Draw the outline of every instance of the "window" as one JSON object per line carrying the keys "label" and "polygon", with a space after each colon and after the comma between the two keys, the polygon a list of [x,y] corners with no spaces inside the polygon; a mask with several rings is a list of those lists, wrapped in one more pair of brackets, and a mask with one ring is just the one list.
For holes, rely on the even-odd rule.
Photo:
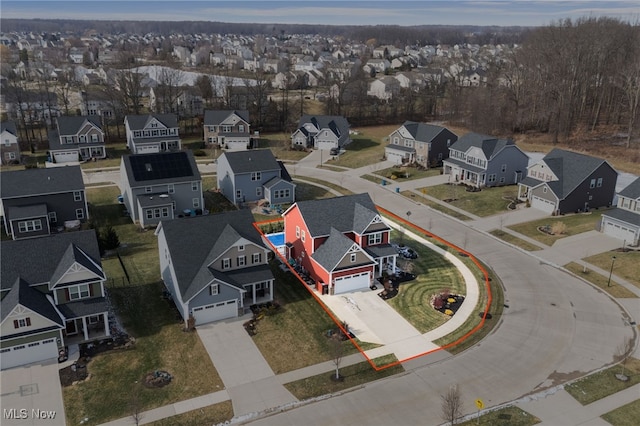
{"label": "window", "polygon": [[232,268],[231,267],[231,260],[228,258],[224,258],[222,261],[222,268],[223,270]]}
{"label": "window", "polygon": [[146,186],[145,189],[145,193],[151,193],[152,191],[152,186]]}
{"label": "window", "polygon": [[237,266],[240,267],[245,266],[246,264],[246,256],[242,255],[244,256],[238,256],[237,261]]}
{"label": "window", "polygon": [[96,324],[100,322],[100,317],[96,315],[93,315],[88,317],[88,323],[91,324]]}
{"label": "window", "polygon": [[239,245],[238,247],[238,251],[243,251],[245,250],[245,246],[243,245]]}
{"label": "window", "polygon": [[254,181],[260,181],[261,179],[261,172],[252,172],[251,175],[251,180]]}
{"label": "window", "polygon": [[89,297],[90,296],[90,292],[89,285],[87,284],[82,284],[77,286],[69,287],[68,292],[69,290],[69,300],[76,300]]}
{"label": "window", "polygon": [[219,284],[211,284],[209,288],[209,292],[212,296],[220,294],[219,293]]}
{"label": "window", "polygon": [[245,126],[243,124],[239,124],[238,127],[239,134],[240,133],[244,133],[245,131]]}
{"label": "window", "polygon": [[193,198],[192,202],[193,208],[199,208],[200,206],[200,199],[198,198]]}
{"label": "window", "polygon": [[298,226],[296,226],[296,238],[300,238],[300,227]]}
{"label": "window", "polygon": [[168,184],[167,187],[167,191],[170,195],[171,194],[175,193],[175,189],[174,184]]}
{"label": "window", "polygon": [[76,209],[76,218],[80,220],[80,219],[84,219],[84,210],[82,209]]}
{"label": "window", "polygon": [[505,177],[500,177],[499,182],[500,183],[502,184],[505,183]]}
{"label": "window", "polygon": [[228,133],[232,131],[232,126],[228,125],[223,125],[219,127],[223,128],[222,129],[222,132],[224,132]]}
{"label": "window", "polygon": [[256,187],[256,195],[257,197],[261,197],[262,195],[262,187]]}
{"label": "window", "polygon": [[28,232],[33,232],[42,230],[42,224],[40,219],[35,219],[37,220],[30,220],[19,222],[18,223],[19,232],[23,233]]}
{"label": "window", "polygon": [[502,164],[501,167],[501,172],[504,172],[502,173],[506,172],[507,168],[507,164]]}
{"label": "window", "polygon": [[449,138],[447,141],[447,147],[450,147],[451,143],[451,141]]}
{"label": "window", "polygon": [[80,191],[74,191],[74,201],[82,201],[82,192]]}
{"label": "window", "polygon": [[306,234],[304,230],[302,230],[301,233],[301,238],[302,242],[305,242],[306,238]]}
{"label": "window", "polygon": [[10,139],[6,139],[5,138],[4,143],[6,146],[10,146],[11,144],[11,143]]}
{"label": "window", "polygon": [[261,263],[261,253],[253,253],[252,256],[252,264],[257,264]]}
{"label": "window", "polygon": [[98,135],[96,134],[92,134],[91,137],[91,142],[98,142],[99,138],[98,140]]}
{"label": "window", "polygon": [[152,219],[153,217],[153,209],[147,209],[146,212],[146,218],[148,219]]}
{"label": "window", "polygon": [[598,177],[596,186],[598,187],[602,187],[603,182],[603,178],[599,178]]}
{"label": "window", "polygon": [[168,207],[164,207],[161,209],[162,217],[168,217],[169,215],[169,211]]}
{"label": "window", "polygon": [[492,183],[496,181],[496,174],[490,174],[488,178],[488,182]]}
{"label": "window", "polygon": [[10,152],[9,151],[8,156],[10,160],[15,160],[16,158],[16,153],[14,152]]}
{"label": "window", "polygon": [[197,180],[196,182],[192,182],[192,191],[198,191],[199,187]]}
{"label": "window", "polygon": [[356,261],[356,255],[357,254],[354,253],[350,254],[350,259],[351,263],[355,263]]}
{"label": "window", "polygon": [[547,187],[545,187],[547,186],[543,187],[543,193],[547,193]]}
{"label": "window", "polygon": [[31,322],[30,317],[27,317],[25,318],[14,320],[14,328],[19,329],[17,328],[27,327],[31,325]]}
{"label": "window", "polygon": [[49,221],[52,223],[56,223],[57,221],[57,216],[56,212],[50,212],[48,213]]}
{"label": "window", "polygon": [[596,184],[596,179],[591,179],[590,184],[590,188],[595,188]]}
{"label": "window", "polygon": [[370,234],[368,237],[368,244],[371,245],[381,244],[382,242],[382,233],[377,233],[373,234]]}
{"label": "window", "polygon": [[393,142],[393,144],[398,145],[399,143],[399,139],[398,137],[394,137]]}
{"label": "window", "polygon": [[242,197],[242,191],[240,190],[236,190],[236,197],[237,199],[241,199]]}

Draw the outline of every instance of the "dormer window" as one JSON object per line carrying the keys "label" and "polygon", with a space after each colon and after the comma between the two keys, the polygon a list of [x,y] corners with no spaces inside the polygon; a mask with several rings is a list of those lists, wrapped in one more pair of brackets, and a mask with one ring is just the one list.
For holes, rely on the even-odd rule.
{"label": "dormer window", "polygon": [[31,326],[31,322],[30,317],[25,317],[27,318],[23,318],[15,320],[14,321],[14,328],[16,329]]}

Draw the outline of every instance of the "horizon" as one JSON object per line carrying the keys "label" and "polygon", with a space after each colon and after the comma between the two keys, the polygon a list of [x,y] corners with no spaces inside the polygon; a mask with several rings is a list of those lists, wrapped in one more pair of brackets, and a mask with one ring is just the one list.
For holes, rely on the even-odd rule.
{"label": "horizon", "polygon": [[1,19],[50,20],[129,21],[210,22],[237,24],[360,26],[377,26],[384,25],[408,27],[419,26],[471,26],[532,27],[549,25],[567,19],[575,20],[592,17],[607,17],[637,24],[640,20],[640,3],[636,1],[561,1],[539,0],[532,1],[506,0],[403,1],[387,2],[376,0],[329,1],[319,2],[312,0],[284,1],[201,1],[137,0],[129,2],[121,1],[88,0],[80,1],[36,0],[4,1],[0,2]]}

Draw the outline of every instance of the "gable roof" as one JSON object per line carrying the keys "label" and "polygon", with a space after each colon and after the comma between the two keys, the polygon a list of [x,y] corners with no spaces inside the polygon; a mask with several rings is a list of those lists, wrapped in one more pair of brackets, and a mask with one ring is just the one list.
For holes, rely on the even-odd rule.
{"label": "gable roof", "polygon": [[85,189],[80,166],[67,166],[63,167],[28,169],[3,172],[0,181],[0,198],[10,198],[39,195],[64,192],[79,191]]}
{"label": "gable roof", "polygon": [[[243,209],[215,214],[185,218],[178,220],[162,221],[158,231],[164,234],[170,254],[180,293],[183,301],[188,300],[198,293],[214,278],[224,279],[226,272],[217,271],[213,272],[208,266],[240,239],[243,238],[261,247],[265,247],[260,234],[253,226],[254,218],[249,210]],[[233,278],[229,278],[228,283],[236,282]]]}
{"label": "gable roof", "polygon": [[79,132],[83,126],[85,122],[88,122],[96,127],[101,130],[101,124],[99,116],[62,116],[56,118],[57,122],[58,134],[61,135],[73,135]]}
{"label": "gable roof", "polygon": [[345,117],[341,116],[317,115],[311,115],[305,114],[300,119],[298,128],[307,135],[309,133],[304,128],[304,124],[311,123],[319,130],[325,129],[329,129],[337,136],[340,143],[348,138],[350,125]]}
{"label": "gable roof", "polygon": [[221,123],[225,120],[230,116],[234,114],[236,115],[249,124],[249,112],[246,110],[204,110],[204,125],[216,125]]}
{"label": "gable roof", "polygon": [[168,128],[174,128],[178,127],[177,116],[174,114],[148,114],[146,115],[127,115],[125,118],[131,130],[141,130],[145,128],[154,118],[160,122]]}
{"label": "gable roof", "polygon": [[171,182],[178,182],[200,180],[201,176],[194,157],[191,150],[144,154],[135,154],[123,155],[122,160],[129,183],[133,187],[137,184],[145,184]]}
{"label": "gable roof", "polygon": [[29,286],[29,283],[20,277],[17,277],[8,293],[1,302],[1,321],[4,321],[7,316],[11,313],[16,306],[21,305],[41,315],[62,327],[64,326],[63,320],[45,294]]}
{"label": "gable roof", "polygon": [[638,177],[630,184],[625,187],[619,194],[621,196],[633,199],[639,199],[640,197],[640,177]]}
{"label": "gable roof", "polygon": [[450,147],[450,149],[465,152],[472,147],[477,147],[481,149],[488,160],[489,160],[499,152],[506,146],[515,146],[515,142],[513,140],[505,139],[499,139],[492,136],[475,133],[471,132],[461,137],[454,143]]}
{"label": "gable roof", "polygon": [[73,264],[78,263],[87,269],[103,279],[107,279],[104,274],[100,267],[99,267],[76,245],[72,243],[67,248],[59,261],[56,269],[50,280],[52,284],[60,280]]}
{"label": "gable roof", "polygon": [[280,170],[280,167],[271,150],[269,149],[256,149],[258,150],[234,151],[227,151],[222,154],[226,159],[230,167],[234,174],[243,174],[260,171]]}
{"label": "gable roof", "polygon": [[17,136],[17,131],[16,127],[15,122],[11,121],[0,122],[0,133],[4,132],[5,130],[14,135],[15,136]]}
{"label": "gable roof", "polygon": [[446,130],[444,127],[436,125],[421,123],[410,121],[406,121],[403,126],[413,137],[416,141],[427,142],[431,141],[439,134],[444,130]]}
{"label": "gable roof", "polygon": [[[310,256],[327,271],[333,271],[347,253],[356,243],[347,237],[341,232],[335,228],[331,227],[328,239]],[[362,266],[362,264],[357,264],[356,266]]]}
{"label": "gable roof", "polygon": [[559,180],[547,182],[548,186],[560,199],[564,199],[568,195],[581,183],[590,175],[603,164],[609,164],[603,159],[594,157],[587,155],[555,148],[541,159],[551,170]]}
{"label": "gable roof", "polygon": [[[2,241],[0,248],[0,281],[2,290],[9,290],[19,277],[34,285],[49,282],[54,275],[64,257],[69,255],[67,251],[70,245],[75,245],[85,255],[91,259],[95,265],[101,266],[99,250],[95,231],[87,230],[61,233],[43,237],[9,241]],[[82,265],[87,264],[84,259]],[[34,253],[39,254],[34,257]]]}
{"label": "gable roof", "polygon": [[333,227],[342,233],[349,232],[354,232],[358,234],[364,233],[369,225],[375,217],[379,214],[375,205],[367,193],[358,194],[325,199],[302,201],[296,202],[293,206],[297,206],[303,218],[312,237],[325,236],[329,235]]}

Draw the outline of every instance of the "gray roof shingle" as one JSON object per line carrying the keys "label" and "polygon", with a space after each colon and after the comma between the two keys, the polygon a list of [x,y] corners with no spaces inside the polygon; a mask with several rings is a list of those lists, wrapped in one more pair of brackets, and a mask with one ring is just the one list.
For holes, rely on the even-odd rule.
{"label": "gray roof shingle", "polygon": [[95,126],[99,129],[102,130],[101,124],[99,116],[62,116],[56,118],[57,122],[57,127],[59,135],[65,136],[70,135],[76,135],[82,128],[86,122],[87,122]]}
{"label": "gray roof shingle", "polygon": [[403,125],[416,141],[427,142],[431,141],[442,132],[445,128],[441,126],[429,124],[410,121],[406,121]]}
{"label": "gray roof shingle", "polygon": [[19,276],[14,282],[11,289],[1,302],[1,320],[3,321],[7,316],[17,305],[21,305],[45,317],[60,326],[64,326],[64,321],[57,312],[50,300],[46,296],[45,294],[29,286],[29,283]]}
{"label": "gray roof shingle", "polygon": [[127,115],[125,118],[131,130],[140,130],[144,129],[149,123],[154,118],[168,128],[177,128],[178,126],[177,116],[174,114],[148,114],[146,115]]}
{"label": "gray roof shingle", "polygon": [[312,123],[318,130],[329,129],[338,137],[338,142],[340,146],[343,146],[349,138],[349,133],[350,125],[345,117],[341,116],[317,115],[311,115],[305,114],[300,118],[298,128],[307,134],[306,130],[303,130],[306,123]]}
{"label": "gray roof shingle", "polygon": [[640,199],[640,177],[636,178],[631,184],[627,185],[622,191],[620,191],[619,195],[625,197],[632,199]]}
{"label": "gray roof shingle", "polygon": [[229,151],[222,154],[227,160],[231,169],[235,175],[243,174],[260,171],[267,171],[280,170],[280,166],[274,156],[270,149],[256,149],[258,150],[236,151]]}
{"label": "gray roof shingle", "polygon": [[64,167],[30,169],[2,172],[0,179],[0,197],[4,199],[11,198],[67,192],[80,191],[85,189],[80,166],[66,166]]}
{"label": "gray roof shingle", "polygon": [[7,131],[15,136],[18,136],[16,127],[15,122],[11,121],[0,122],[0,133],[1,133],[6,130]]}
{"label": "gray roof shingle", "polygon": [[[325,241],[311,256],[315,261],[328,271],[333,271],[348,252],[356,243],[347,237],[341,232],[335,228],[331,228],[329,236]],[[362,266],[362,263],[352,265],[355,266]],[[374,263],[370,261],[365,264]]]}
{"label": "gray roof shingle", "polygon": [[469,133],[459,138],[455,143],[451,145],[450,149],[465,152],[472,147],[476,147],[481,148],[488,161],[506,146],[515,145],[514,140],[499,139],[492,136],[475,133]]}
{"label": "gray roof shingle", "polygon": [[234,114],[236,115],[249,124],[249,112],[246,110],[204,110],[204,125],[218,125],[224,121],[230,116]]}
{"label": "gray roof shingle", "polygon": [[551,170],[559,180],[548,182],[549,187],[559,199],[563,199],[567,196],[581,183],[598,168],[607,162],[603,159],[594,157],[587,155],[555,148],[546,155],[542,160]]}

